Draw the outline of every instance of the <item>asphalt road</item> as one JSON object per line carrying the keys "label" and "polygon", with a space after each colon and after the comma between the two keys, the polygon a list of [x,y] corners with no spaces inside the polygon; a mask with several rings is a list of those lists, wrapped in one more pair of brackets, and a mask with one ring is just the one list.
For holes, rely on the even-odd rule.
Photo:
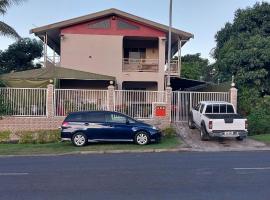
{"label": "asphalt road", "polygon": [[204,152],[168,153],[119,154],[80,155],[41,157],[18,157],[0,158],[0,199],[3,200],[23,199],[27,200],[54,199],[104,199],[108,200],[113,199],[119,200],[136,199],[144,199],[151,200],[166,199],[171,200],[175,199],[194,200],[255,200],[270,200],[270,152],[232,152],[208,153]]}

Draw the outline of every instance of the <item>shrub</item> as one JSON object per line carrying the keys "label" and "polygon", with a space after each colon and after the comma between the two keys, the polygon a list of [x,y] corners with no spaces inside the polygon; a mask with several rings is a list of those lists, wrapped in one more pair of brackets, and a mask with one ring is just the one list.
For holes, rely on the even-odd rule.
{"label": "shrub", "polygon": [[270,97],[266,97],[264,98],[263,98],[258,102],[256,106],[254,106],[252,110],[250,115],[248,116],[249,126],[249,134],[252,135],[261,134],[265,134],[270,133],[270,122],[269,124],[270,118],[270,108],[269,110],[270,104]]}
{"label": "shrub", "polygon": [[9,141],[11,133],[10,131],[2,131],[4,132],[0,132],[0,143]]}
{"label": "shrub", "polygon": [[41,131],[23,132],[19,133],[20,136],[19,143],[24,144],[41,144],[50,143],[59,142],[60,140],[60,135],[58,130],[43,130],[45,131]]}
{"label": "shrub", "polygon": [[162,130],[163,135],[166,137],[175,137],[177,134],[175,128],[171,126],[167,127],[166,128]]}

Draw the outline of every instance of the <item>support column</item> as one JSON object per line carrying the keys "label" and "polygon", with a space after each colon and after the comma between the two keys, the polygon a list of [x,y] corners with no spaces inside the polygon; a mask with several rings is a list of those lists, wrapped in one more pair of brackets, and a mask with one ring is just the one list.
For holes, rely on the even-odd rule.
{"label": "support column", "polygon": [[46,101],[47,111],[47,117],[49,118],[53,118],[54,116],[54,85],[50,83],[47,87],[47,97]]}
{"label": "support column", "polygon": [[237,95],[238,91],[235,87],[235,85],[236,84],[232,83],[232,88],[230,90],[230,101],[234,106],[236,110],[237,113]]}
{"label": "support column", "polygon": [[115,88],[113,84],[113,81],[111,81],[109,87],[108,85],[108,90],[107,103],[108,101],[107,109],[110,111],[114,111],[114,102]]}
{"label": "support column", "polygon": [[171,121],[171,109],[172,95],[172,88],[170,87],[166,87],[166,96],[167,110],[166,114],[168,119],[169,119],[170,123]]}

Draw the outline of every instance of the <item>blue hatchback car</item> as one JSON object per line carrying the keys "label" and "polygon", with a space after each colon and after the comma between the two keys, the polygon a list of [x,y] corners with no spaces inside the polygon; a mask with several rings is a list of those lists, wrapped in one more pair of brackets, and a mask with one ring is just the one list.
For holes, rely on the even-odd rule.
{"label": "blue hatchback car", "polygon": [[134,142],[140,145],[145,145],[151,142],[159,142],[161,138],[161,131],[157,128],[153,126],[136,120],[130,117],[120,113],[107,111],[85,111],[83,112],[74,112],[69,114],[66,118],[62,124],[61,129],[61,138],[64,142],[65,140],[72,141],[73,144],[78,147],[86,145],[89,142],[113,141],[124,142]]}

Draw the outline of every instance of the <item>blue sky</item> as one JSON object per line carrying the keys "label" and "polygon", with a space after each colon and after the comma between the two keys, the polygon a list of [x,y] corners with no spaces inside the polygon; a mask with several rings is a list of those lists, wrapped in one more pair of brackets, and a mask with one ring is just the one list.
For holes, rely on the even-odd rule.
{"label": "blue sky", "polygon": [[[14,27],[22,37],[34,37],[33,35],[29,35],[29,30],[32,28],[91,13],[110,8],[115,8],[164,24],[168,24],[168,8],[169,0],[48,0],[44,1],[38,0],[29,0],[21,6],[15,6],[8,10],[8,14],[3,17],[1,15],[0,19]],[[217,31],[224,26],[226,22],[233,20],[234,12],[237,8],[244,8],[252,5],[261,0],[187,0],[173,0],[173,26],[176,28],[193,33],[196,37],[183,47],[183,54],[188,54],[201,53],[202,57],[209,58],[211,49],[215,47],[215,43],[214,36]],[[2,50],[8,47],[13,41],[4,37],[0,37],[0,49]],[[265,1],[270,2],[270,0]]]}

